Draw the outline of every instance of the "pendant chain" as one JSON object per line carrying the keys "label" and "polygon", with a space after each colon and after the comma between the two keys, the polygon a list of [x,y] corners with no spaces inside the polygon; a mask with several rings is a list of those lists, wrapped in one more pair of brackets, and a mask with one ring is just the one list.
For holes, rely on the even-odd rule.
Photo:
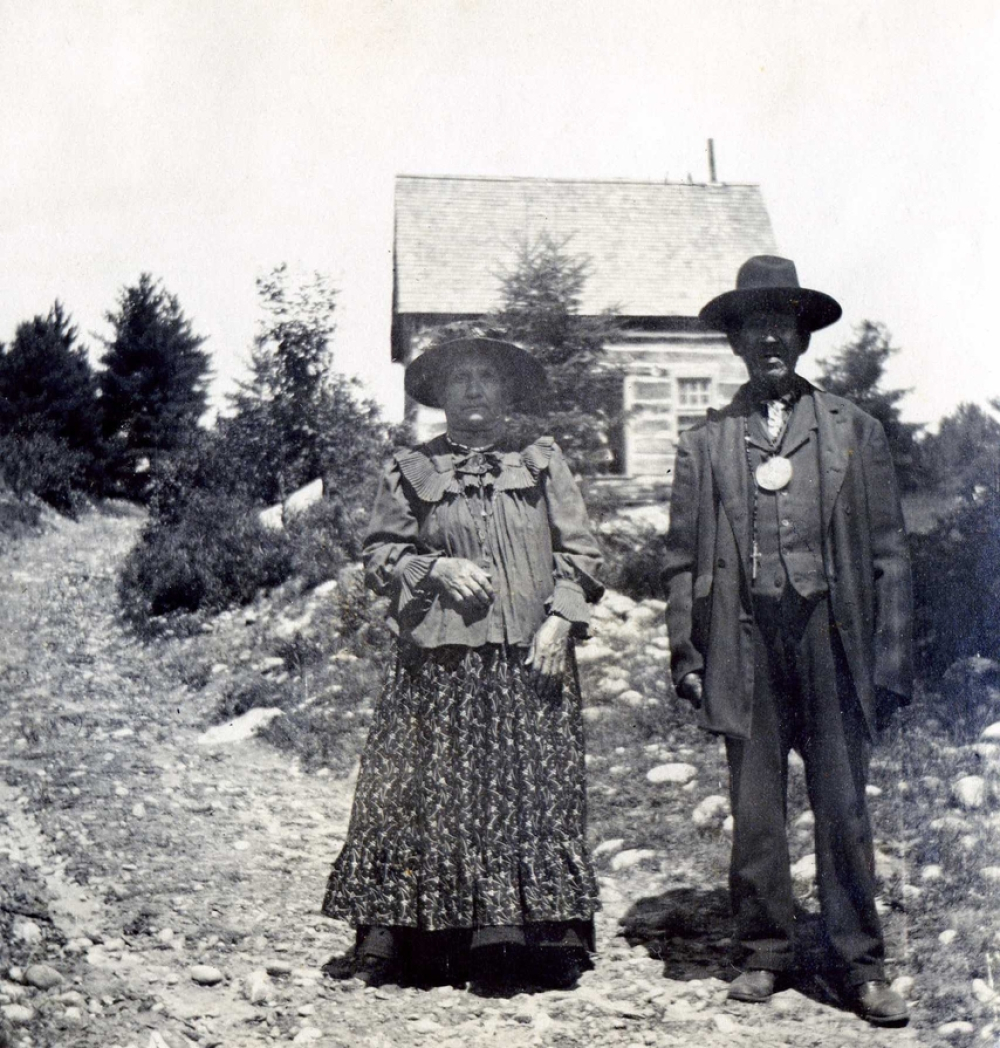
{"label": "pendant chain", "polygon": [[[750,440],[748,419],[745,414],[743,418],[744,445],[748,471],[753,490],[753,502],[751,516],[751,535],[752,541],[751,552],[751,581],[756,581],[759,569],[761,557],[758,538],[758,510],[759,488],[752,463],[750,451]],[[791,410],[786,415],[779,431],[773,440],[768,433],[768,440],[772,448],[771,457],[777,455],[790,421]]]}

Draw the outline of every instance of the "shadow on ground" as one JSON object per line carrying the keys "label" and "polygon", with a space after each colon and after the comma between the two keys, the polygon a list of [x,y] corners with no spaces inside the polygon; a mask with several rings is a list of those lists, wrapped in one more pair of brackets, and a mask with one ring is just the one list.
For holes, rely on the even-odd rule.
{"label": "shadow on ground", "polygon": [[[732,922],[728,891],[721,887],[708,888],[676,887],[656,896],[638,899],[621,920],[622,934],[631,947],[642,946],[654,957],[663,961],[665,977],[679,982],[713,978],[731,981],[738,972],[731,962],[731,940]],[[779,988],[790,988],[821,1004],[842,1007],[837,991],[837,976],[828,966],[829,950],[820,914],[796,907],[796,954],[798,969]]]}

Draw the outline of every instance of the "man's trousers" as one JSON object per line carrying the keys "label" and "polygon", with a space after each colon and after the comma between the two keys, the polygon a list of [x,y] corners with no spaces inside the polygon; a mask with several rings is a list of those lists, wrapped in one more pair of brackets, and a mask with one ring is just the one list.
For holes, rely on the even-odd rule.
{"label": "man's trousers", "polygon": [[734,834],[729,886],[735,918],[736,962],[743,969],[787,970],[793,966],[794,907],[786,827],[788,755],[793,746],[803,758],[809,799],[815,818],[815,852],[819,899],[835,966],[849,985],[883,977],[884,945],[876,908],[873,843],[865,796],[870,744],[841,643],[832,624],[829,599],[825,596],[808,603],[788,587],[781,599],[758,598],[755,602],[755,679],[751,739],[727,739]]}

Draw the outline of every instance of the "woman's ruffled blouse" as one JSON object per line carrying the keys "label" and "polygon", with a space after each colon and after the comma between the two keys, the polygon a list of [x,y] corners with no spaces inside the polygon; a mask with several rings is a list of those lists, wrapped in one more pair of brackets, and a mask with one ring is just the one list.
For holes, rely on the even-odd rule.
{"label": "woman's ruffled blouse", "polygon": [[[395,453],[383,474],[364,547],[366,579],[373,591],[391,598],[390,625],[401,638],[423,648],[451,645],[478,646],[489,642],[527,645],[549,611],[573,622],[576,636],[587,636],[589,605],[600,599],[604,589],[595,577],[602,558],[580,493],[560,449],[551,437],[542,437],[521,451],[456,452],[443,435],[416,448]],[[424,584],[435,560],[442,556],[463,558],[488,565],[496,597],[487,610],[464,610]]]}

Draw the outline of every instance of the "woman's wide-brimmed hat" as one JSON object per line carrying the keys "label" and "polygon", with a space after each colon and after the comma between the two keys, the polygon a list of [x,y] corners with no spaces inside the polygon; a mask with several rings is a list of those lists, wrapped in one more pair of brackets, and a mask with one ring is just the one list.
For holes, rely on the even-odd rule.
{"label": "woman's wide-brimmed hat", "polygon": [[442,398],[448,374],[462,357],[475,353],[487,355],[496,365],[504,379],[513,402],[520,407],[535,406],[544,395],[548,385],[545,369],[537,359],[513,343],[498,339],[483,337],[465,337],[441,343],[425,351],[406,367],[404,383],[406,393],[419,403],[429,407],[442,408]]}
{"label": "woman's wide-brimmed hat", "polygon": [[710,328],[728,332],[739,325],[745,315],[754,310],[770,308],[795,315],[807,330],[815,331],[834,323],[841,317],[842,309],[835,299],[825,293],[800,287],[795,266],[791,260],[772,255],[760,255],[749,258],[739,269],[735,289],[721,294],[705,305],[698,316]]}

